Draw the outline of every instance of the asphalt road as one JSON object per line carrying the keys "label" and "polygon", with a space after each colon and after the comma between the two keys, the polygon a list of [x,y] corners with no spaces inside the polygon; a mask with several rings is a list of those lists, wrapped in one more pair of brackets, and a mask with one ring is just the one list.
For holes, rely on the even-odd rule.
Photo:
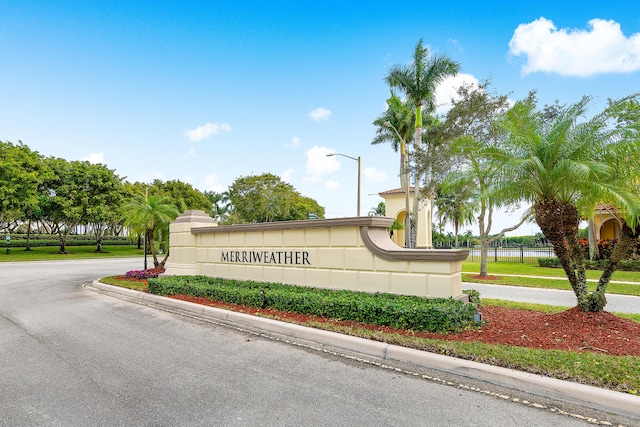
{"label": "asphalt road", "polygon": [[83,282],[141,267],[140,260],[120,259],[64,262],[0,263],[0,426],[192,426],[477,426],[568,426],[589,425],[584,421],[497,397],[429,381],[391,369],[385,369],[192,319],[84,289]]}

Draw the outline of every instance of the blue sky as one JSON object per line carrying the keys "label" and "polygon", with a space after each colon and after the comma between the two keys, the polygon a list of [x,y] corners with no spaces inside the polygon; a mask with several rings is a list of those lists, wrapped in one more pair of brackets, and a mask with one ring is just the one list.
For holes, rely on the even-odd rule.
{"label": "blue sky", "polygon": [[[362,214],[379,203],[378,192],[399,187],[398,156],[389,146],[370,145],[375,132],[372,122],[384,109],[389,90],[383,80],[391,65],[407,63],[419,38],[435,53],[446,52],[462,65],[462,74],[438,93],[443,105],[459,82],[491,78],[496,91],[520,100],[535,88],[541,103],[573,103],[585,95],[594,96],[593,110],[601,109],[609,98],[617,98],[640,90],[640,1],[581,2],[573,1],[466,1],[429,3],[408,1],[159,1],[0,1],[0,140],[24,143],[44,155],[104,163],[131,182],[180,179],[201,190],[224,191],[237,177],[270,172],[282,177],[304,195],[314,198],[325,208],[327,218],[356,216],[357,162],[343,157],[325,157],[331,151],[362,159]],[[518,213],[499,215],[494,230],[517,223]],[[531,226],[509,234],[513,236],[537,231]]]}

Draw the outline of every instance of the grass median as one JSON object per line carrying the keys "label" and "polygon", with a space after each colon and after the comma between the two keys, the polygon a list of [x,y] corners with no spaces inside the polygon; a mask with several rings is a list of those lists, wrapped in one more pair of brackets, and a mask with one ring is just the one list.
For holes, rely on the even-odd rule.
{"label": "grass median", "polygon": [[[482,283],[517,286],[548,289],[571,290],[571,287],[562,269],[540,267],[533,264],[528,264],[503,262],[489,263],[489,276],[496,276],[495,280],[479,279],[475,277],[481,269],[478,262],[463,262],[462,282]],[[640,272],[630,271],[616,271],[607,288],[607,293],[640,296]],[[587,280],[598,280],[602,271],[592,270],[587,270]],[[597,282],[589,281],[588,286],[590,290],[594,290]],[[615,283],[617,282],[635,282],[633,283]]]}
{"label": "grass median", "polygon": [[134,245],[125,245],[103,246],[102,252],[96,252],[96,246],[93,245],[89,246],[66,246],[68,254],[59,254],[59,246],[50,246],[32,247],[30,251],[25,250],[25,248],[11,248],[7,255],[5,248],[0,248],[0,262],[13,262],[36,261],[59,260],[99,258],[122,257],[132,257],[143,256],[143,250]]}

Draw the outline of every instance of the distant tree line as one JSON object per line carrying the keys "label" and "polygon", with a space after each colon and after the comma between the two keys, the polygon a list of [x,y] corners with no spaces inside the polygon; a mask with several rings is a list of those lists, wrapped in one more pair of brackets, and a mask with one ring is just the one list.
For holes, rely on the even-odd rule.
{"label": "distant tree line", "polygon": [[[153,256],[155,266],[164,265],[168,255],[168,225],[182,212],[189,210],[203,210],[219,221],[225,223],[245,223],[305,219],[311,216],[324,218],[324,209],[314,200],[303,196],[277,176],[270,174],[238,178],[225,193],[202,192],[187,183],[177,180],[129,183],[104,164],[93,164],[87,161],[70,161],[55,157],[44,157],[21,142],[0,141],[0,233],[20,232],[27,235],[26,250],[30,250],[30,233],[44,233],[57,236],[60,253],[67,253],[66,245],[69,237],[80,229],[95,236],[96,251],[101,252],[104,236],[121,236],[126,226],[139,246],[144,245]],[[162,260],[156,257],[161,252],[165,254]]]}

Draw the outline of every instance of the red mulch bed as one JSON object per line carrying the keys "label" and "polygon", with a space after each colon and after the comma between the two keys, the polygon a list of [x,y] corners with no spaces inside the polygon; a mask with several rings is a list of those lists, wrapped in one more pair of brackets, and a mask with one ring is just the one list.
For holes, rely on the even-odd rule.
{"label": "red mulch bed", "polygon": [[480,329],[470,329],[459,333],[443,334],[409,331],[345,321],[337,321],[315,316],[280,311],[272,309],[260,309],[224,303],[203,298],[180,295],[170,297],[196,303],[303,324],[307,322],[316,322],[421,337],[468,342],[478,342],[544,349],[550,349],[583,352],[587,351],[610,355],[621,355],[640,356],[640,323],[618,317],[607,312],[597,313],[584,313],[575,308],[556,314],[547,314],[539,312],[491,306],[482,307],[481,311],[484,324]]}

